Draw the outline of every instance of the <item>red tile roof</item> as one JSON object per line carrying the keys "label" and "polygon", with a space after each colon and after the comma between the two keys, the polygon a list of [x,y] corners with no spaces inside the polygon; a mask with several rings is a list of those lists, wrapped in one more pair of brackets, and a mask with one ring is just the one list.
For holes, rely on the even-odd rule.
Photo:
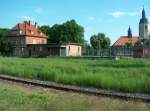
{"label": "red tile roof", "polygon": [[134,44],[139,41],[139,36],[127,37],[129,36],[122,36],[112,45],[115,46],[123,46],[130,42],[132,42],[132,44]]}
{"label": "red tile roof", "polygon": [[29,21],[24,21],[23,23],[19,23],[14,27],[12,29],[8,35],[9,36],[15,36],[13,35],[18,36],[25,36],[40,37],[46,38],[48,37],[37,28],[37,24],[35,22],[35,25],[31,25],[33,24]]}

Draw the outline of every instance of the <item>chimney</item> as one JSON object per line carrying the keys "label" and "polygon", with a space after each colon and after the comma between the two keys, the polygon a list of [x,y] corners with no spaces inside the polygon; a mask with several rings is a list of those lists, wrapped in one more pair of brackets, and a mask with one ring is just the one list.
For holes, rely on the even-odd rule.
{"label": "chimney", "polygon": [[35,22],[35,27],[38,28],[37,22]]}
{"label": "chimney", "polygon": [[24,22],[28,24],[30,22],[26,20]]}
{"label": "chimney", "polygon": [[26,24],[27,22],[25,20],[25,36],[27,32],[26,29]]}
{"label": "chimney", "polygon": [[29,27],[31,25],[31,21],[29,19],[28,24],[29,22]]}
{"label": "chimney", "polygon": [[18,24],[18,29],[20,29],[20,24]]}

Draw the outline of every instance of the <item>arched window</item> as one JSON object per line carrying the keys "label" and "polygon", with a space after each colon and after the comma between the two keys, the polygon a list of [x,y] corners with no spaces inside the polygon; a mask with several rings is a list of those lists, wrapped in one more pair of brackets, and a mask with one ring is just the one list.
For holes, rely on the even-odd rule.
{"label": "arched window", "polygon": [[146,31],[148,28],[148,26],[146,24],[145,27]]}

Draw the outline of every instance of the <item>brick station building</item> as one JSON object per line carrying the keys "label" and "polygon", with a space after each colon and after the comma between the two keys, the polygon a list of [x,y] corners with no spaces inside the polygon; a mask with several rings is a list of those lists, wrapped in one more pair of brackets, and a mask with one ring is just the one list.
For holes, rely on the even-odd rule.
{"label": "brick station building", "polygon": [[81,45],[77,43],[69,43],[57,44],[53,43],[49,44],[48,43],[47,41],[48,37],[38,29],[37,24],[36,22],[34,25],[30,22],[32,21],[24,21],[23,23],[19,23],[14,27],[11,30],[7,35],[6,37],[12,44],[13,48],[12,55],[15,56],[81,56]]}

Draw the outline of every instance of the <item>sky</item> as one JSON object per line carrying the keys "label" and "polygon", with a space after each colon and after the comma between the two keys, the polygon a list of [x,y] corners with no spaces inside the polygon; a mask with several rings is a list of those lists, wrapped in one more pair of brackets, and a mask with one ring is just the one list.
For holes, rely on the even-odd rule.
{"label": "sky", "polygon": [[146,13],[147,16],[150,20],[150,0],[0,0],[0,27],[3,28],[11,28],[16,25],[16,24],[24,21],[25,20],[30,20],[34,22],[38,22],[39,25],[49,25],[51,26],[57,23],[57,24],[61,24],[67,21],[68,20],[74,19],[78,22],[77,23],[84,27],[85,31],[85,38],[88,42],[93,34],[101,33],[105,33],[111,40],[112,45],[119,37],[123,35],[127,35],[127,31],[129,26],[131,27],[133,35],[138,35],[139,31],[138,30],[139,21],[141,17],[142,6],[143,7],[144,6]]}

